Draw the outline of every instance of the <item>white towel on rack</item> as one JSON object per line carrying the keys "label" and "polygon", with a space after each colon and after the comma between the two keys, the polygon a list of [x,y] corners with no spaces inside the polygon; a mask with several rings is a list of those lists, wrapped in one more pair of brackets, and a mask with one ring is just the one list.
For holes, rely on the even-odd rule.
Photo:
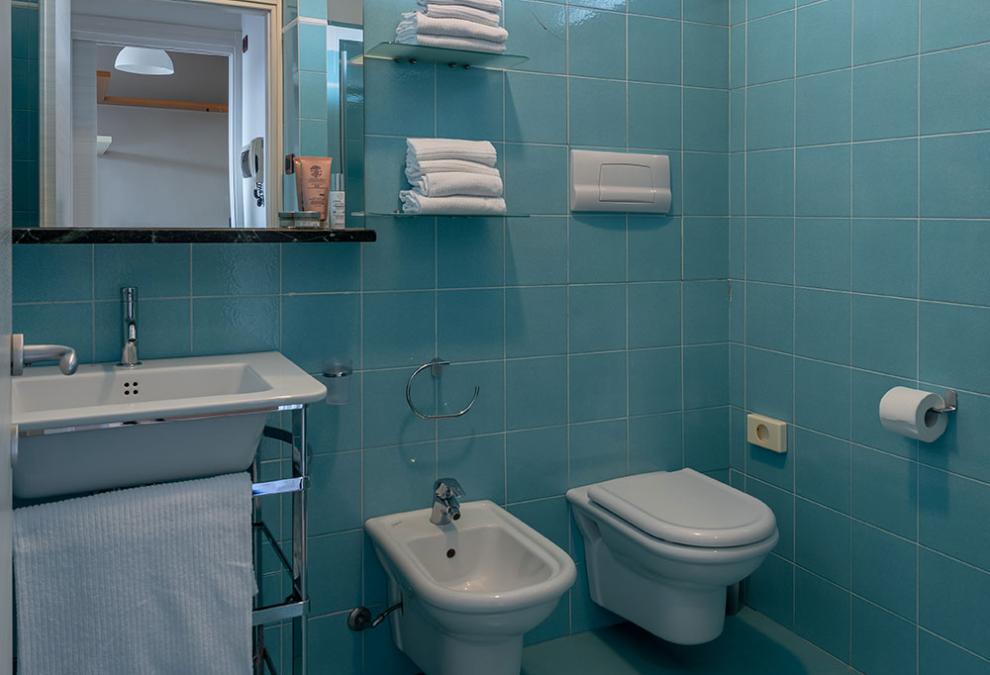
{"label": "white towel on rack", "polygon": [[416,192],[426,197],[470,196],[484,197],[501,197],[503,193],[503,182],[499,176],[489,176],[473,173],[451,172],[442,173],[427,173],[415,181],[411,183]]}
{"label": "white towel on rack", "polygon": [[212,675],[244,675],[251,671],[252,600],[256,587],[252,569],[251,484],[247,472],[227,476],[124,490],[17,509],[14,513],[14,557],[18,639],[18,668],[20,675],[66,675],[85,672],[112,675],[165,675],[208,672]]}
{"label": "white towel on rack", "polygon": [[397,28],[397,35],[405,35],[414,34],[418,36],[430,35],[487,41],[495,43],[504,43],[508,36],[507,30],[499,26],[491,26],[482,24],[475,21],[452,18],[434,18],[420,12],[407,12],[402,15],[403,19]]}
{"label": "white towel on rack", "polygon": [[506,44],[498,43],[485,40],[418,34],[414,32],[410,33],[401,33],[397,32],[396,41],[398,43],[476,52],[484,52],[498,54],[506,52]]}
{"label": "white towel on rack", "polygon": [[472,161],[451,159],[431,160],[421,161],[411,166],[406,165],[406,178],[412,185],[423,176],[432,173],[469,173],[487,176],[501,177],[498,168]]}
{"label": "white towel on rack", "polygon": [[495,167],[497,160],[497,153],[493,144],[488,141],[476,141],[457,139],[433,138],[408,138],[406,164],[414,169],[422,162],[437,160],[462,160],[480,163],[489,167]]}
{"label": "white towel on rack", "polygon": [[472,21],[489,26],[500,26],[500,17],[499,13],[459,4],[439,4],[431,2],[425,5],[425,12],[428,17],[436,19],[456,19]]}
{"label": "white towel on rack", "polygon": [[429,5],[460,5],[499,14],[502,12],[502,0],[417,0],[419,6],[425,8]]}
{"label": "white towel on rack", "polygon": [[404,213],[423,215],[504,215],[507,210],[505,200],[500,197],[480,197],[462,196],[440,197],[426,197],[414,191],[400,191],[400,199],[402,203]]}

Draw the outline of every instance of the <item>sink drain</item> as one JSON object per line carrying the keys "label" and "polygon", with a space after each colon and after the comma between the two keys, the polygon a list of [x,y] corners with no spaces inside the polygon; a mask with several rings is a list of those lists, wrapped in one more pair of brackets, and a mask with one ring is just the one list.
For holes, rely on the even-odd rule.
{"label": "sink drain", "polygon": [[455,549],[452,548],[447,550],[446,555],[447,558],[451,558],[455,557],[456,553]]}

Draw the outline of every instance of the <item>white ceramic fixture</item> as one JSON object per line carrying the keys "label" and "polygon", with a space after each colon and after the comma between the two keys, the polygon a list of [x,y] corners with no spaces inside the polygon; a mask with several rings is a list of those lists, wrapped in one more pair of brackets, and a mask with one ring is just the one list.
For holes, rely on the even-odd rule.
{"label": "white ceramic fixture", "polygon": [[83,365],[68,378],[55,367],[30,368],[13,380],[13,421],[20,433],[13,473],[13,493],[20,498],[36,498],[244,471],[252,463],[268,413],[317,401],[325,396],[325,387],[278,352],[152,360],[131,368],[107,364]]}
{"label": "white ceramic fixture", "polygon": [[574,562],[562,549],[489,500],[460,504],[460,518],[448,525],[438,526],[430,523],[430,508],[369,519],[365,525],[388,576],[389,605],[402,601],[402,609],[391,617],[394,642],[428,675],[519,675],[524,633],[534,628],[553,611],[562,595],[574,584],[576,573]]}
{"label": "white ceramic fixture", "polygon": [[128,46],[121,49],[116,56],[114,67],[118,70],[134,74],[147,75],[174,75],[174,64],[168,54],[162,49]]}
{"label": "white ceramic fixture", "polygon": [[773,512],[764,503],[723,483],[687,468],[677,471],[640,474],[573,489],[566,494],[584,539],[591,599],[598,604],[666,640],[681,644],[700,644],[717,638],[723,630],[727,587],[743,579],[756,570],[779,539]]}

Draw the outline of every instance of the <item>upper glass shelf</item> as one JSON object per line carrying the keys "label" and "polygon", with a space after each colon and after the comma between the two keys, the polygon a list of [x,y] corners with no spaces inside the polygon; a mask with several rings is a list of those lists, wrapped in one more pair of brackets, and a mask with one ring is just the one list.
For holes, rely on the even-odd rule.
{"label": "upper glass shelf", "polygon": [[498,53],[492,53],[387,42],[383,42],[365,52],[365,57],[387,59],[412,63],[446,64],[452,67],[477,67],[495,69],[506,69],[527,61],[527,56]]}
{"label": "upper glass shelf", "polygon": [[399,211],[389,213],[375,212],[366,212],[352,213],[351,217],[390,218],[397,218],[401,219],[416,218],[529,218],[532,214],[505,213],[507,214],[487,214],[471,213],[461,214],[455,213],[445,214],[430,214],[407,213]]}

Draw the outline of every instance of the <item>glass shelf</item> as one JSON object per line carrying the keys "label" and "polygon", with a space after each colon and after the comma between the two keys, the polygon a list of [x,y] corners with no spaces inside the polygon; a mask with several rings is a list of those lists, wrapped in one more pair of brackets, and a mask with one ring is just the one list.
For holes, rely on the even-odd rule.
{"label": "glass shelf", "polygon": [[358,212],[349,214],[353,217],[394,218],[406,219],[413,218],[509,218],[530,218],[532,214],[434,214],[414,214],[397,211],[392,213],[369,212]]}
{"label": "glass shelf", "polygon": [[389,42],[382,42],[365,53],[365,57],[387,59],[411,63],[445,64],[454,67],[477,67],[495,69],[506,69],[527,61],[527,56],[473,51]]}

